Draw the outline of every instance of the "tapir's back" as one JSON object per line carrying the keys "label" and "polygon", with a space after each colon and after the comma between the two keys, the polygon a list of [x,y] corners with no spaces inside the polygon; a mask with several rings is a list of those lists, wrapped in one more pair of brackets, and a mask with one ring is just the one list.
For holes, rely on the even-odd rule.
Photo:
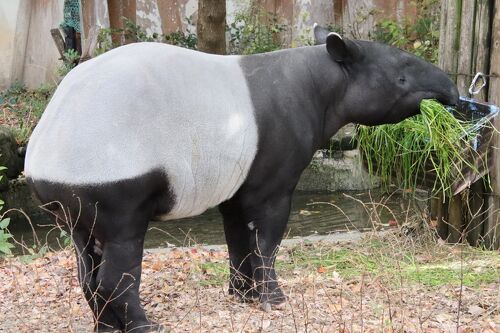
{"label": "tapir's back", "polygon": [[214,56],[157,43],[138,43],[116,49],[78,66],[62,81],[35,130],[28,145],[25,169],[26,175],[32,179],[71,185],[97,185],[138,178],[153,171],[160,171],[167,177],[176,202],[166,218],[182,217],[197,214],[232,196],[244,180],[255,156],[257,147],[257,129],[247,85],[237,57]]}

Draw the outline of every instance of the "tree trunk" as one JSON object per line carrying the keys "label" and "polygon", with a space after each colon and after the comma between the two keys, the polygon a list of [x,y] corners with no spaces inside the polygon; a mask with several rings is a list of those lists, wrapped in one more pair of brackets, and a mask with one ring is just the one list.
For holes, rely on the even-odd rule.
{"label": "tree trunk", "polygon": [[225,0],[199,0],[198,5],[198,19],[197,26],[198,50],[209,53],[218,54],[225,54],[226,52],[225,24],[226,14],[226,4]]}
{"label": "tree trunk", "polygon": [[[108,6],[110,25],[111,29],[122,29],[125,27],[124,22],[124,17],[134,23],[136,22],[136,0],[107,0]],[[118,45],[122,45],[130,43],[135,42],[133,36],[127,36],[123,33],[118,34],[114,33],[112,35],[113,44]]]}

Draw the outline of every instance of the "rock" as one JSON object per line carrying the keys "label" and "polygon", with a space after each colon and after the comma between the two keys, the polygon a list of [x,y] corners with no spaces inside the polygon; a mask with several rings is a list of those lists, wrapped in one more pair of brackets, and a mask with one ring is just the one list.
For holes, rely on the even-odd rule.
{"label": "rock", "polygon": [[11,129],[4,126],[0,126],[0,165],[8,168],[0,173],[5,176],[0,183],[0,192],[6,189],[8,185],[8,179],[14,179],[19,175],[23,168],[23,159],[18,153],[18,146],[16,142],[15,137]]}
{"label": "rock", "polygon": [[[54,222],[49,215],[39,208],[40,203],[37,199],[33,197],[29,189],[25,178],[20,177],[9,181],[8,191],[2,192],[0,198],[5,201],[5,209],[19,209],[26,213],[31,219],[36,220],[37,224],[49,224]],[[13,210],[9,215],[14,224],[18,222],[27,222],[24,214]]]}
{"label": "rock", "polygon": [[303,173],[297,186],[297,190],[308,191],[328,191],[351,190],[363,190],[372,189],[378,187],[381,182],[375,177],[371,177],[365,169],[361,161],[359,150],[350,150],[336,153],[326,158],[317,155]]}

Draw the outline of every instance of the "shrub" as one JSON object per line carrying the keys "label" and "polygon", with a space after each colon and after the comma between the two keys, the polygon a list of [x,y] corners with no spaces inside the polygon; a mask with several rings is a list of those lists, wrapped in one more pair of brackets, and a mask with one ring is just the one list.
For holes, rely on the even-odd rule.
{"label": "shrub", "polygon": [[178,46],[190,49],[196,49],[197,43],[197,39],[196,35],[188,29],[186,32],[178,31],[167,34],[162,34],[154,33],[150,35],[143,29],[134,22],[124,17],[123,19],[124,23],[124,28],[120,29],[102,28],[99,32],[97,48],[95,54],[99,55],[108,51],[113,48],[121,46],[112,42],[112,36],[119,34],[124,34],[126,38],[138,42],[160,42]]}
{"label": "shrub", "polygon": [[437,63],[438,59],[439,37],[439,12],[435,8],[439,4],[437,0],[420,0],[416,1],[417,11],[417,16],[414,20],[407,18],[400,22],[395,21],[391,19],[385,19],[376,24],[372,39],[400,48],[416,55],[432,63]]}
{"label": "shrub", "polygon": [[229,49],[229,54],[242,54],[246,55],[274,51],[282,48],[284,44],[280,34],[288,29],[286,24],[282,23],[275,14],[267,12],[259,7],[251,7],[248,9],[240,12],[235,15],[235,20],[227,28],[230,34]]}

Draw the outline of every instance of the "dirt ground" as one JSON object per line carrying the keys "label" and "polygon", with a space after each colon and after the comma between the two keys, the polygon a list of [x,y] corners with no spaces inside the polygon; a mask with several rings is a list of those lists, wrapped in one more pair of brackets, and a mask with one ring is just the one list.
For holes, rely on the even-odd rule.
{"label": "dirt ground", "polygon": [[[500,253],[483,251],[464,246],[452,246],[429,240],[418,240],[394,232],[384,235],[370,233],[360,241],[337,243],[322,242],[312,243],[305,242],[281,248],[276,267],[288,300],[283,308],[266,312],[262,311],[257,303],[242,303],[227,294],[227,252],[223,250],[208,250],[200,247],[146,253],[143,260],[142,297],[144,306],[150,318],[162,323],[170,332],[430,332],[500,332]],[[49,252],[38,258],[22,257],[0,259],[0,332],[92,332],[92,318],[77,281],[73,250],[69,248],[58,252]]]}

